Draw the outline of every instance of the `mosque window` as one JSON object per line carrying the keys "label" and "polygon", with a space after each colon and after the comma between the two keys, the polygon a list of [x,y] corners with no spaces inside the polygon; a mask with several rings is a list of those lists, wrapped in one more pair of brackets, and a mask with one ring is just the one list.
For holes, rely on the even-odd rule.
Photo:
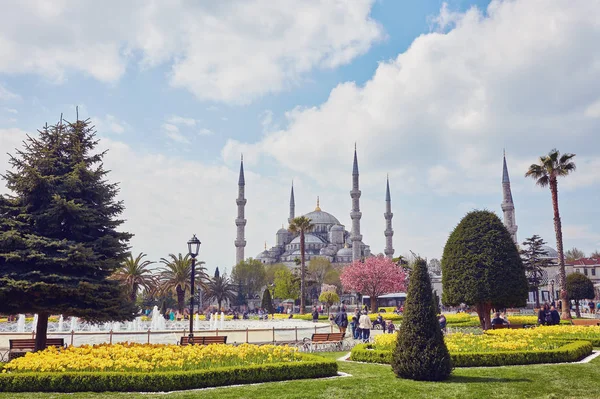
{"label": "mosque window", "polygon": [[587,276],[588,276],[588,269],[586,268],[582,269],[584,270],[584,275]]}

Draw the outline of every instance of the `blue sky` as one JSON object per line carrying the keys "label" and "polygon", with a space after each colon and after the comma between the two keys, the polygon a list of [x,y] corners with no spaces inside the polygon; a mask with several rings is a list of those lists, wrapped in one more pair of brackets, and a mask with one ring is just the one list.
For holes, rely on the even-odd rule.
{"label": "blue sky", "polygon": [[26,133],[57,120],[61,113],[73,120],[76,106],[97,125],[102,147],[110,150],[106,160],[112,179],[121,182],[121,196],[127,208],[125,228],[134,233],[132,252],[146,252],[154,260],[185,250],[185,241],[196,232],[203,243],[201,252],[209,267],[231,268],[234,258],[236,181],[240,152],[246,155],[247,206],[246,257],[255,256],[266,245],[274,245],[275,232],[286,221],[290,182],[295,180],[297,213],[311,212],[319,194],[322,209],[335,215],[349,229],[352,148],[357,141],[361,179],[364,240],[376,254],[383,251],[385,175],[390,174],[396,254],[407,254],[410,250],[427,257],[440,257],[448,234],[467,210],[484,208],[500,213],[502,152],[506,147],[520,240],[537,233],[555,247],[550,194],[523,177],[528,165],[553,148],[577,154],[578,172],[558,184],[566,248],[576,246],[588,252],[600,248],[598,218],[600,94],[600,29],[592,18],[600,9],[598,1],[573,1],[567,10],[552,2],[538,1],[369,1],[270,2],[257,0],[213,2],[133,2],[102,5],[64,1],[48,8],[42,1],[8,5],[0,20],[0,169],[7,169],[5,151],[12,152]]}

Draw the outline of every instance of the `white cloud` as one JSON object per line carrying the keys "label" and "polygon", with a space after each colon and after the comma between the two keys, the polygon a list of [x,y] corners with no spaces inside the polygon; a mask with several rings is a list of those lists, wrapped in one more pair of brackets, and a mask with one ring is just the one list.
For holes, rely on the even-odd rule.
{"label": "white cloud", "polygon": [[8,108],[7,107],[3,108],[4,111],[8,113],[14,114],[18,114],[18,110],[17,110],[13,108]]}
{"label": "white cloud", "polygon": [[203,136],[209,136],[214,134],[215,133],[211,130],[207,128],[203,128],[198,131],[198,135]]}
{"label": "white cloud", "polygon": [[[331,175],[344,175],[353,143],[357,141],[364,172],[379,175],[389,172],[413,176],[415,183],[412,188],[424,192],[475,194],[500,192],[502,148],[508,148],[511,176],[517,185],[524,181],[526,166],[554,147],[578,154],[578,159],[600,159],[594,150],[600,143],[598,119],[590,119],[590,107],[594,109],[600,90],[600,55],[595,44],[600,42],[600,28],[596,17],[600,2],[574,1],[566,8],[557,3],[540,0],[523,1],[492,1],[485,15],[474,7],[464,13],[451,12],[445,5],[436,21],[447,33],[434,32],[417,37],[409,48],[392,60],[380,63],[371,79],[361,87],[352,82],[341,83],[331,91],[328,99],[318,106],[293,109],[287,113],[285,127],[269,133],[258,142],[245,144],[231,139],[222,150],[224,159],[235,159],[240,152],[260,154],[273,158],[282,165],[325,184]],[[597,181],[589,173],[586,179],[572,179],[591,184]]]}
{"label": "white cloud", "polygon": [[177,126],[172,124],[166,123],[162,125],[162,128],[166,136],[170,139],[178,143],[185,144],[186,144],[190,143],[189,139],[182,134]]}
{"label": "white cloud", "polygon": [[183,117],[175,115],[171,115],[167,120],[168,123],[176,125],[195,126],[196,126],[196,120],[192,118]]}
{"label": "white cloud", "polygon": [[[131,60],[138,60],[142,69],[164,64],[171,65],[169,76],[171,85],[189,90],[201,99],[237,103],[246,103],[269,92],[279,92],[297,84],[314,68],[333,68],[346,64],[369,49],[373,42],[382,38],[382,28],[369,16],[374,0],[315,0],[310,2],[255,0],[235,0],[227,2],[150,2],[142,0],[123,2],[118,1],[86,2],[61,0],[48,7],[44,1],[6,3],[0,15],[0,74],[36,73],[58,82],[66,79],[71,71],[82,72],[100,81],[113,82],[122,77]],[[25,14],[28,20],[27,26],[21,23]]]}
{"label": "white cloud", "polygon": [[123,133],[131,128],[126,122],[120,120],[113,115],[107,114],[103,117],[92,117],[91,119],[95,126],[97,131],[101,134],[106,133],[122,134]]}
{"label": "white cloud", "polygon": [[[9,162],[9,154],[16,155],[16,149],[22,147],[22,143],[26,138],[27,132],[17,128],[12,128],[4,129],[0,128],[0,148],[2,149],[0,152],[0,174],[4,174],[10,167]],[[0,178],[0,194],[6,193],[7,191],[4,180]]]}
{"label": "white cloud", "polygon": [[12,92],[6,88],[1,84],[0,85],[0,101],[6,101],[19,100],[20,96]]}

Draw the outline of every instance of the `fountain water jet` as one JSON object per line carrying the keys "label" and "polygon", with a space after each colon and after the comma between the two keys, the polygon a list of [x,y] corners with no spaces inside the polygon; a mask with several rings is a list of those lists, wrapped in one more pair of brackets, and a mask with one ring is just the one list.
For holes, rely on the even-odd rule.
{"label": "fountain water jet", "polygon": [[221,312],[220,327],[221,330],[225,329],[224,328],[224,324],[225,316],[224,312]]}
{"label": "fountain water jet", "polygon": [[78,318],[74,316],[71,317],[70,327],[70,331],[77,331],[77,326]]}
{"label": "fountain water jet", "polygon": [[59,318],[57,329],[58,332],[63,332],[63,327],[64,319],[62,313]]}
{"label": "fountain water jet", "polygon": [[25,326],[25,315],[23,314],[19,314],[17,324],[17,332],[24,332]]}
{"label": "fountain water jet", "polygon": [[32,324],[32,332],[36,332],[37,328],[38,320],[38,314],[34,314],[34,316]]}

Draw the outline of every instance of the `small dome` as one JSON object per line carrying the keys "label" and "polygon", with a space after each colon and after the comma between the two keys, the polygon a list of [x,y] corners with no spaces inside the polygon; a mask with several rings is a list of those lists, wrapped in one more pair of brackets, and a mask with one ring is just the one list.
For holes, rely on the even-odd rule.
{"label": "small dome", "polygon": [[558,253],[554,248],[545,245],[541,247],[541,250],[545,252],[545,258],[558,258]]}
{"label": "small dome", "polygon": [[341,257],[345,257],[352,256],[352,249],[347,247],[343,248],[342,248],[337,252],[337,256]]}
{"label": "small dome", "polygon": [[[324,243],[324,241],[319,237],[312,234],[306,234],[305,237],[305,244],[308,243]],[[298,236],[292,240],[290,244],[299,244],[300,242],[300,236]]]}
{"label": "small dome", "polygon": [[282,228],[277,231],[278,236],[280,234],[288,234],[288,230],[282,227]]}
{"label": "small dome", "polygon": [[335,225],[330,229],[333,231],[343,231],[344,229],[345,228],[341,225],[337,224]]}

